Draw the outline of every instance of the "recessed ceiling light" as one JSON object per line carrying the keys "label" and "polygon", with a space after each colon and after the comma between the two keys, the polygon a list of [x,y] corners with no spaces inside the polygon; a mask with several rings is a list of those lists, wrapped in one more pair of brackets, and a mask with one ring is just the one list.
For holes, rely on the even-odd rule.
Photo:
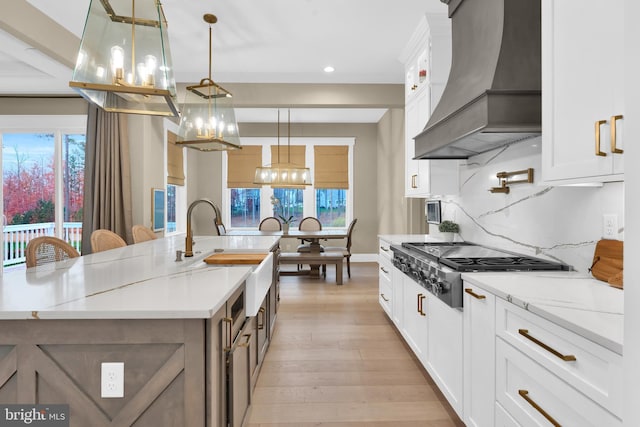
{"label": "recessed ceiling light", "polygon": [[330,73],[334,72],[335,71],[334,67],[330,66],[326,66],[324,69],[325,72]]}

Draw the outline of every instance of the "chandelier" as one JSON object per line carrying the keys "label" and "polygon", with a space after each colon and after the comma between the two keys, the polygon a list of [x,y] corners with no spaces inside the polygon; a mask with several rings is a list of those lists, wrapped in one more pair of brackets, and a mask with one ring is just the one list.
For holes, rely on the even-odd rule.
{"label": "chandelier", "polygon": [[311,185],[311,175],[310,170],[303,165],[298,165],[291,163],[290,156],[290,108],[288,111],[288,130],[287,153],[287,162],[281,162],[280,145],[280,111],[278,108],[278,113],[277,120],[278,124],[277,137],[277,162],[267,166],[257,167],[255,173],[254,184],[267,185],[281,188]]}
{"label": "chandelier", "polygon": [[209,25],[209,72],[208,77],[201,80],[199,84],[188,86],[186,91],[185,100],[181,107],[181,117],[176,144],[204,151],[217,151],[237,149],[241,147],[231,93],[213,81],[211,76],[212,72],[212,25],[217,22],[217,16],[210,14],[205,14],[203,18]]}
{"label": "chandelier", "polygon": [[175,104],[176,90],[167,32],[167,22],[159,0],[119,0],[92,0],[89,9],[72,79],[68,85],[90,102],[109,112],[113,112],[167,116],[178,116],[179,112]]}

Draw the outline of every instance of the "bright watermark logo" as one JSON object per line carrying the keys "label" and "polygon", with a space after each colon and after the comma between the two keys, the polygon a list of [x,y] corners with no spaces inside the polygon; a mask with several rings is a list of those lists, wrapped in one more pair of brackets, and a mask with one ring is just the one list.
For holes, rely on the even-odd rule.
{"label": "bright watermark logo", "polygon": [[60,404],[44,405],[38,404],[34,405],[14,404],[7,405],[5,404],[0,404],[0,427],[32,426],[45,427],[69,427],[69,405],[65,404]]}

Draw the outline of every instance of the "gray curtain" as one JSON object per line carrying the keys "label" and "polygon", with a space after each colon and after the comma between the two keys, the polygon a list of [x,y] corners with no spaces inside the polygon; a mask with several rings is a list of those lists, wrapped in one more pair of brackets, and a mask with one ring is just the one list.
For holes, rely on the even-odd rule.
{"label": "gray curtain", "polygon": [[108,229],[119,235],[129,244],[133,241],[131,231],[132,221],[131,180],[127,118],[126,114],[109,113],[90,103],[88,114],[86,138],[83,215],[82,254],[91,254],[90,236],[92,232],[98,229]]}

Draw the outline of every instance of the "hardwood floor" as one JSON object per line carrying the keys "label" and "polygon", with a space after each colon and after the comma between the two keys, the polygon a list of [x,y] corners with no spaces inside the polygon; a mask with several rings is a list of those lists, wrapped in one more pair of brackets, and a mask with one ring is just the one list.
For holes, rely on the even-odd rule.
{"label": "hardwood floor", "polygon": [[247,427],[308,427],[313,426],[336,427],[407,427],[411,426],[442,427],[463,426],[397,332],[378,303],[378,263],[353,263],[352,278],[348,279],[345,271],[344,286],[335,285],[335,272],[330,268],[326,280],[299,276],[285,276],[281,278],[281,301],[275,334],[257,382],[247,423]]}

